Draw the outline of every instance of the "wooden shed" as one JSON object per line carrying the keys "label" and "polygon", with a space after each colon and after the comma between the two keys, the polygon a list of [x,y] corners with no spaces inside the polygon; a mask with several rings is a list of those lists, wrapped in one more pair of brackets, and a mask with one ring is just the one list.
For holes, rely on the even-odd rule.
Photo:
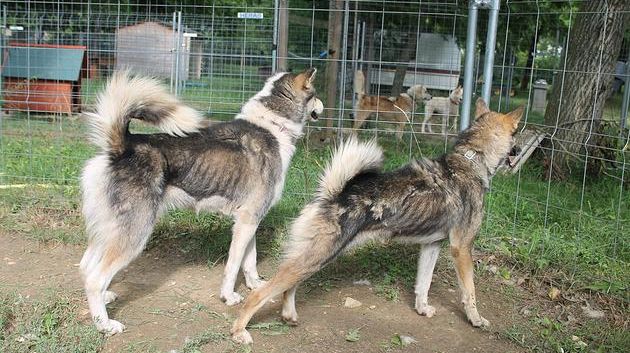
{"label": "wooden shed", "polygon": [[160,77],[170,77],[175,68],[176,62],[180,65],[179,79],[188,79],[190,51],[190,37],[183,37],[179,60],[176,59],[175,51],[177,44],[177,37],[171,28],[156,22],[144,22],[120,28],[116,32],[116,69],[129,69],[135,72]]}
{"label": "wooden shed", "polygon": [[86,46],[37,44],[12,42],[7,46],[5,55],[7,59],[2,69],[3,85],[3,109],[12,109],[24,111],[30,111],[62,113],[80,112],[81,104],[80,98],[81,82],[87,72]]}

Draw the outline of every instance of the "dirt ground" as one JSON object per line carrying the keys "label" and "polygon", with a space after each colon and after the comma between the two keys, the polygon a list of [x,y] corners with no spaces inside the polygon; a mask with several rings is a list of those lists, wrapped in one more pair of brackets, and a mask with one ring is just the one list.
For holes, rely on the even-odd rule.
{"label": "dirt ground", "polygon": [[[302,286],[297,295],[297,307],[300,322],[297,327],[264,325],[279,319],[280,302],[268,304],[253,318],[253,323],[264,327],[251,330],[254,340],[253,352],[376,352],[389,350],[407,352],[519,352],[523,350],[497,333],[511,326],[520,306],[514,298],[500,293],[490,281],[477,281],[479,310],[492,323],[489,330],[476,329],[467,323],[462,310],[457,303],[455,288],[451,282],[435,277],[430,293],[430,301],[438,311],[433,318],[420,317],[413,309],[413,293],[402,291],[400,301],[392,302],[376,295],[373,286],[353,284],[352,278],[335,282],[328,290]],[[128,268],[116,277],[111,288],[119,294],[119,300],[109,305],[110,316],[126,324],[128,331],[107,339],[104,352],[119,352],[131,344],[155,346],[162,352],[181,348],[188,339],[209,331],[223,337],[229,334],[229,328],[240,307],[226,307],[217,296],[223,269],[222,263],[210,269],[203,262],[190,259],[177,251],[156,247],[145,252]],[[62,288],[83,297],[77,266],[83,250],[81,246],[41,244],[18,235],[8,235],[0,233],[0,282],[26,295],[36,295],[48,288]],[[216,343],[208,343],[199,349],[204,352],[218,352],[235,348],[227,339],[221,339]],[[391,343],[396,334],[414,337],[418,341],[404,347]],[[349,309],[343,306],[344,298],[349,296],[363,303],[359,308]],[[262,260],[261,273],[268,276],[273,273],[272,260]],[[345,339],[351,329],[358,329],[359,340],[351,343]],[[87,306],[84,300],[83,320],[89,325]],[[239,283],[241,294],[247,290]]]}

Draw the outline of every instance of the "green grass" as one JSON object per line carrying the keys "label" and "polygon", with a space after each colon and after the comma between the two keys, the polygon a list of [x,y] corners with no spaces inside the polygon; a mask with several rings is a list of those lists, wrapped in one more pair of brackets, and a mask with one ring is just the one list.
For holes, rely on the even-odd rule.
{"label": "green grass", "polygon": [[24,352],[58,353],[73,352],[97,352],[104,342],[103,336],[97,332],[93,325],[86,325],[78,319],[81,304],[77,295],[67,295],[60,291],[54,291],[42,298],[35,299],[0,289],[0,351],[17,353]]}

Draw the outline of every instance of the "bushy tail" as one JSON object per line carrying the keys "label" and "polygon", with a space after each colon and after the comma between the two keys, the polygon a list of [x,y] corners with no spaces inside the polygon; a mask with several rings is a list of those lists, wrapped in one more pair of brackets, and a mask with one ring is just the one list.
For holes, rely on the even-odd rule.
{"label": "bushy tail", "polygon": [[131,119],[139,119],[156,126],[166,133],[177,136],[183,136],[189,133],[198,131],[202,123],[202,116],[195,110],[185,105],[169,92],[155,79],[144,77],[133,77],[126,71],[115,72],[109,81],[103,92],[99,94],[96,108],[96,112],[86,114],[92,127],[92,141],[106,151],[117,154],[123,153],[126,147],[126,141],[125,137],[128,131],[128,125]]}
{"label": "bushy tail", "polygon": [[367,142],[359,142],[356,137],[352,136],[333,153],[330,163],[326,167],[323,174],[320,179],[318,195],[321,199],[330,200],[336,196],[341,192],[348,181],[358,174],[371,170],[380,170],[383,159],[383,152],[374,139]]}

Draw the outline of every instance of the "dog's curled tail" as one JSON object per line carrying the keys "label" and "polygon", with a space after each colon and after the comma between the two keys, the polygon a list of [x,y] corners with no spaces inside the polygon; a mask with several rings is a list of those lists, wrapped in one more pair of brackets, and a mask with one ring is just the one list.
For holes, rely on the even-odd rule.
{"label": "dog's curled tail", "polygon": [[318,194],[320,199],[330,200],[339,194],[343,189],[347,182],[360,173],[372,170],[380,170],[383,160],[383,152],[374,139],[367,142],[359,142],[356,137],[351,136],[346,142],[339,146],[332,156],[331,160],[325,169],[320,179]]}
{"label": "dog's curled tail", "polygon": [[116,154],[122,154],[126,147],[126,136],[128,132],[128,126],[131,119],[139,119],[156,126],[170,135],[181,136],[198,131],[202,122],[202,117],[198,112],[182,103],[179,99],[168,92],[158,80],[151,78],[137,76],[133,77],[126,71],[118,71],[112,76],[104,90],[99,94],[96,107],[96,112],[86,114],[92,127],[91,137],[93,142],[104,150]]}

